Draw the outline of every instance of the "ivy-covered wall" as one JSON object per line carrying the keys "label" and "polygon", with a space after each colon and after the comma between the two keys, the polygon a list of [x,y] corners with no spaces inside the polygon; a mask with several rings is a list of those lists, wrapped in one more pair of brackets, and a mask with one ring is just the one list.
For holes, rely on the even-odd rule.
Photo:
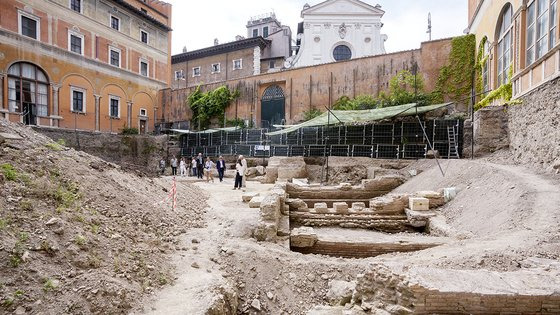
{"label": "ivy-covered wall", "polygon": [[451,39],[451,49],[447,63],[441,67],[435,88],[433,92],[434,100],[441,102],[451,101],[464,106],[461,108],[466,110],[465,104],[468,104],[471,93],[473,77],[474,76],[475,66],[476,40],[473,34],[457,37]]}

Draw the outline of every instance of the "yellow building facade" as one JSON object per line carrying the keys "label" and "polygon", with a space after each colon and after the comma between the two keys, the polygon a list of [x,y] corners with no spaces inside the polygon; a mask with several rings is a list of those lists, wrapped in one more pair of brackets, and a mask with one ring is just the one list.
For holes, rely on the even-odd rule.
{"label": "yellow building facade", "polygon": [[0,5],[0,118],[31,125],[104,132],[118,132],[124,128],[137,128],[142,134],[152,131],[156,122],[158,107],[158,91],[169,86],[171,79],[171,5],[157,0],[1,0]]}
{"label": "yellow building facade", "polygon": [[511,82],[513,98],[521,97],[550,81],[560,76],[560,33],[558,25],[560,13],[557,0],[469,0],[469,23],[468,30],[471,34],[475,34],[478,45],[478,61],[481,65],[482,85],[484,91],[496,90],[506,83]]}

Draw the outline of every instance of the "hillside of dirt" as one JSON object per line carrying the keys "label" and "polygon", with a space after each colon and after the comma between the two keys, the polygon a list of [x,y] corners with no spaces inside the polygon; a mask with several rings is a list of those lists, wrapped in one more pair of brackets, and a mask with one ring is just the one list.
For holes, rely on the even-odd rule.
{"label": "hillside of dirt", "polygon": [[179,236],[192,228],[204,226],[203,214],[206,207],[207,194],[191,184],[178,182],[178,208],[172,209],[169,201],[161,202],[168,197],[172,184],[170,179],[152,179],[122,171],[118,166],[81,152],[69,149],[21,125],[0,121],[0,313],[30,314],[126,314],[145,295],[173,282],[175,278],[174,267],[169,258],[182,249],[178,244]]}

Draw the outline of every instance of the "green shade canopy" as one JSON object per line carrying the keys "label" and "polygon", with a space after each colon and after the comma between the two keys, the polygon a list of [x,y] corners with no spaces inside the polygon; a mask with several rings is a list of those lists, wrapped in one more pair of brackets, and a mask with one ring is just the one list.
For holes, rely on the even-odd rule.
{"label": "green shade canopy", "polygon": [[181,134],[196,133],[202,133],[206,134],[219,132],[222,131],[236,131],[241,129],[241,128],[237,126],[235,127],[217,128],[204,130],[202,131],[196,131],[194,132],[189,130],[175,129],[171,129],[173,132]]}
{"label": "green shade canopy", "polygon": [[297,130],[301,128],[309,127],[322,126],[328,125],[329,123],[334,125],[338,124],[361,123],[371,122],[396,117],[409,116],[424,113],[442,108],[448,106],[453,103],[447,103],[424,106],[417,107],[415,103],[376,109],[362,110],[333,110],[329,112],[322,113],[321,115],[300,124],[289,127],[278,131],[267,133],[266,135],[271,136],[289,133]]}

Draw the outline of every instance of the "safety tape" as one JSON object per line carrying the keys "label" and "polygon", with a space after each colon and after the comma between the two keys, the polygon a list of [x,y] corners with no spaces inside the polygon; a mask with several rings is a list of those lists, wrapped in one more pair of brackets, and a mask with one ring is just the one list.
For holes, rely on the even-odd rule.
{"label": "safety tape", "polygon": [[176,179],[177,178],[173,177],[172,186],[168,195],[162,200],[158,202],[153,204],[153,207],[158,206],[170,201],[171,199],[171,205],[173,210],[176,210],[177,206],[177,190]]}

